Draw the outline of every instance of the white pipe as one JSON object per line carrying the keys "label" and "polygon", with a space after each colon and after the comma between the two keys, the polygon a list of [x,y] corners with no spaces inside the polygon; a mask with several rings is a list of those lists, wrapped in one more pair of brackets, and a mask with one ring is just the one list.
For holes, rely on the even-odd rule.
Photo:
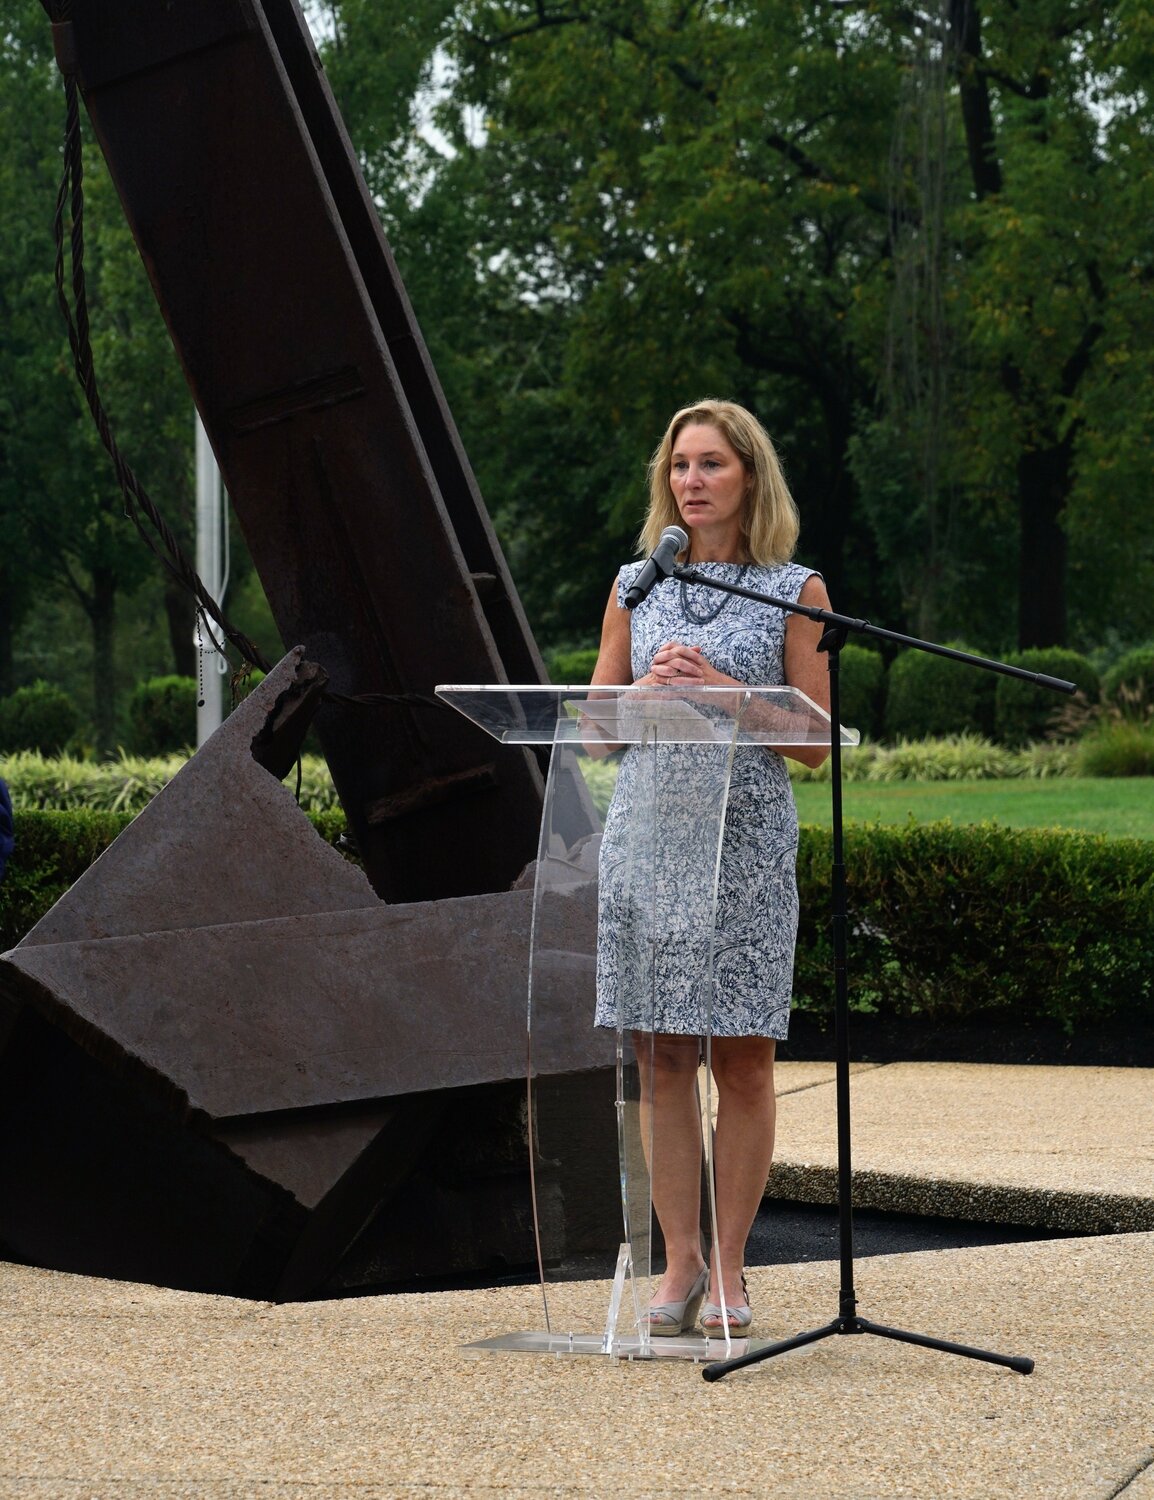
{"label": "white pipe", "polygon": [[[195,420],[196,462],[196,570],[212,598],[221,605],[226,582],[226,552],[225,529],[227,524],[222,479],[207,435],[198,413]],[[197,743],[198,749],[223,721],[224,679],[229,670],[228,661],[203,634],[198,615],[194,629],[198,674]]]}

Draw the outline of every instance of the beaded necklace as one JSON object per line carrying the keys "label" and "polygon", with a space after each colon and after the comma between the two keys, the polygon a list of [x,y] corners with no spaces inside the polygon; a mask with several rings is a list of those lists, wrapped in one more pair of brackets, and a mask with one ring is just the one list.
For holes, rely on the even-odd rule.
{"label": "beaded necklace", "polygon": [[[691,602],[687,581],[680,579],[680,601],[683,617],[689,622],[701,625],[708,624],[717,618],[735,595],[718,590],[707,591],[717,596],[720,601],[711,607],[701,611]],[[749,565],[742,565],[734,582],[741,586],[749,569]]]}

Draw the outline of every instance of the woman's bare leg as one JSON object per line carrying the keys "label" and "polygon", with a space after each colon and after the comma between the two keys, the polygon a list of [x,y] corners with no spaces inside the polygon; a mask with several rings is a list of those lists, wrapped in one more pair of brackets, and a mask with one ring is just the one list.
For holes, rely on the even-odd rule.
{"label": "woman's bare leg", "polygon": [[703,1266],[700,1220],[700,1196],[703,1142],[697,1090],[700,1044],[698,1037],[634,1033],[634,1046],[641,1077],[641,1127],[643,1146],[650,1172],[654,1208],[666,1246],[666,1270],[653,1298],[656,1303],[683,1301]]}
{"label": "woman's bare leg", "polygon": [[710,1302],[721,1305],[720,1273],[727,1305],[744,1305],[741,1280],[747,1239],[766,1188],[774,1149],[775,1105],[773,1070],[776,1042],[758,1037],[712,1038],[711,1065],[718,1096],[714,1151],[717,1216],[717,1240],[711,1258]]}

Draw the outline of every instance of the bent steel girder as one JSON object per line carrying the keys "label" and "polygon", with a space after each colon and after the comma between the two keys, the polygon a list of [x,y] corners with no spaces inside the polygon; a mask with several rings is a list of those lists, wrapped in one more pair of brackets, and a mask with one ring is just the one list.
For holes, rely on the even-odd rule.
{"label": "bent steel girder", "polygon": [[[543,681],[542,666],[359,168],[295,0],[72,0],[71,21],[55,26],[58,54],[75,76],[223,475],[283,640],[323,667],[336,694],[430,695],[437,682]],[[320,710],[316,728],[373,886],[385,900],[420,900],[506,888],[534,853],[542,792],[538,763],[527,751],[494,752],[481,734],[440,706],[363,707],[330,700]]]}
{"label": "bent steel girder", "polygon": [[[524,1197],[530,1149],[521,1103],[525,1053],[525,988],[532,904],[530,887],[427,902],[385,904],[361,872],[320,839],[275,772],[290,741],[303,735],[324,678],[297,650],[289,654],[14,950],[0,956],[0,1244],[10,1253],[55,1268],[239,1295],[280,1298],[310,1295],[337,1273],[364,1226],[382,1215],[371,1245],[375,1274],[389,1279],[531,1256]],[[568,1002],[537,1038],[534,1060],[540,1072],[612,1079],[612,1040],[591,1027],[593,968],[574,964]],[[562,1182],[583,1155],[570,1129],[549,1155],[554,1192],[547,1242],[558,1255],[567,1237]],[[390,1204],[402,1185],[441,1207],[416,1246],[395,1235]],[[558,907],[575,953],[590,953],[596,901],[592,881]],[[468,1195],[439,1199],[434,1185],[445,1171],[468,1179]],[[616,1210],[615,1183],[605,1173],[603,1199]],[[359,1274],[347,1264],[340,1282],[354,1285]]]}
{"label": "bent steel girder", "polygon": [[[543,784],[534,754],[494,743],[431,696],[437,682],[542,681],[543,669],[374,210],[295,0],[72,0],[54,30],[60,63],[76,80],[211,442],[289,655],[114,845],[0,965],[0,1243],[44,1265],[207,1290],[280,1297],[527,1258],[526,1168],[533,1149],[520,1096],[531,897],[519,877],[536,853]],[[368,880],[323,845],[275,778],[289,770],[312,714]],[[592,1033],[591,971],[576,972],[565,1024],[537,1040],[540,1071],[570,1075],[567,1101],[612,1077],[606,1040]],[[543,1241],[559,1253],[568,1235],[564,1162],[589,1157],[569,1103],[554,1118]],[[392,1202],[415,1191],[429,1215],[414,1239]],[[571,1193],[617,1218],[616,1183]],[[594,921],[590,887],[572,920]],[[393,700],[373,708],[347,701],[364,694]]]}

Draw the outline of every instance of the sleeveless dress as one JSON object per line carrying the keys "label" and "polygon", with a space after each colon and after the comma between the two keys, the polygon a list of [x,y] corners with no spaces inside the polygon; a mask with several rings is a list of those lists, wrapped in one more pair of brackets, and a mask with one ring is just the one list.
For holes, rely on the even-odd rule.
{"label": "sleeveless dress", "polygon": [[[786,765],[778,753],[765,747],[739,748],[734,755],[720,863],[715,931],[711,933],[706,893],[712,889],[709,840],[693,845],[674,831],[693,824],[692,789],[716,778],[722,748],[667,744],[656,753],[633,745],[624,753],[600,848],[596,1026],[647,1031],[671,1034],[787,1038],[798,911],[796,883],[797,815]],[[635,679],[646,674],[657,649],[670,640],[698,646],[717,671],[755,686],[784,685],[785,610],[667,578],[631,614],[631,666]],[[812,570],[793,563],[767,567],[712,562],[693,565],[699,572],[795,603]],[[655,803],[656,819],[650,852],[655,869],[647,882],[643,916],[630,894],[631,819],[644,798]],[[618,604],[642,565],[634,562],[619,570]],[[656,765],[657,786],[647,785]]]}

